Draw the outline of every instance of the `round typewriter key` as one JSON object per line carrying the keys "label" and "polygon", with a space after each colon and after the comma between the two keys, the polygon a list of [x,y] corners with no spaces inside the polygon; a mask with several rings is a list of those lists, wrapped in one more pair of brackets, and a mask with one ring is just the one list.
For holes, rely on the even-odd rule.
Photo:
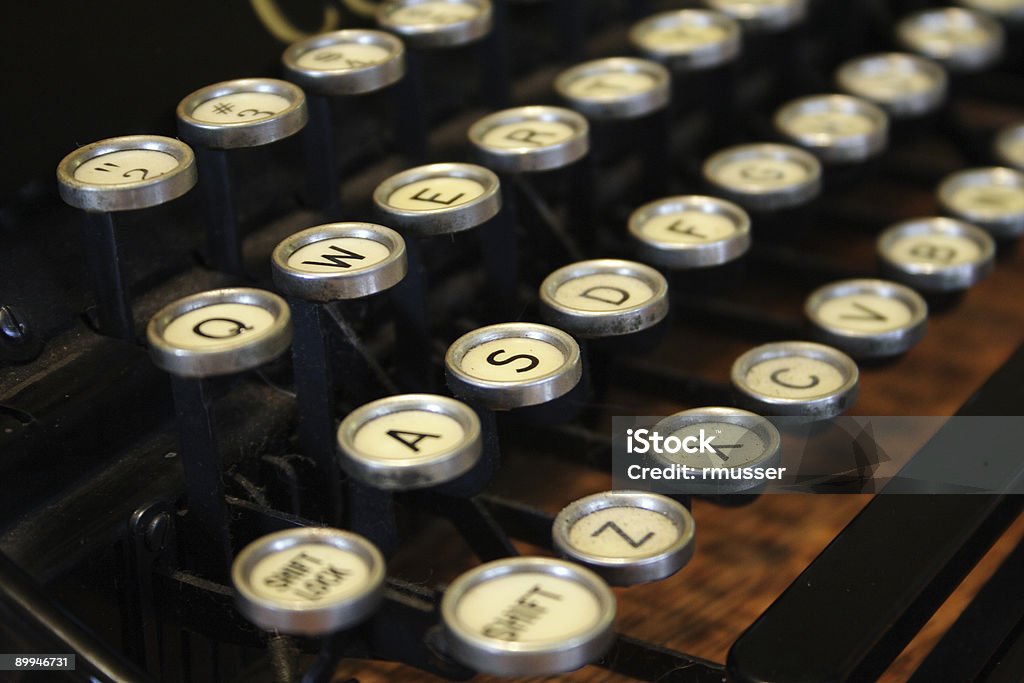
{"label": "round typewriter key", "polygon": [[270,361],[283,353],[291,342],[290,312],[285,300],[272,293],[252,288],[228,288],[198,293],[175,301],[158,311],[149,322],[147,333],[151,356],[158,366],[174,375],[186,377],[207,377],[230,374],[253,368]]}
{"label": "round typewriter key", "polygon": [[404,56],[405,50],[401,40],[386,32],[363,29],[348,29],[316,35],[293,44],[283,54],[284,69],[289,79],[311,93],[323,95],[352,95],[372,92],[395,84],[405,73]]}
{"label": "round typewriter key", "polygon": [[635,491],[614,491],[592,495],[578,500],[561,510],[554,520],[552,531],[554,547],[561,556],[584,565],[612,584],[622,586],[661,580],[677,572],[690,560],[694,551],[695,525],[692,515],[683,505],[670,498],[657,494]]}
{"label": "round typewriter key", "polygon": [[1024,0],[957,0],[957,4],[961,5],[968,8],[989,14],[1007,22],[1019,22],[1024,21]]}
{"label": "round typewriter key", "polygon": [[817,196],[821,187],[821,165],[815,157],[799,148],[782,144],[761,143],[734,146],[714,154],[703,164],[703,173],[706,180],[730,199],[751,210],[764,211],[774,211],[806,204]]}
{"label": "round typewriter key", "polygon": [[701,407],[680,412],[665,418],[655,426],[654,431],[664,438],[673,436],[682,441],[693,436],[691,443],[708,442],[707,450],[691,453],[684,450],[677,452],[653,451],[653,459],[664,466],[681,465],[692,469],[694,478],[685,481],[685,493],[701,495],[729,495],[763,487],[764,480],[719,475],[714,470],[726,469],[739,474],[744,470],[761,471],[779,467],[781,460],[781,439],[777,427],[764,417],[744,410],[726,407]]}
{"label": "round typewriter key", "polygon": [[324,636],[352,626],[368,618],[376,609],[382,597],[385,574],[385,562],[379,550],[371,543],[357,534],[333,528],[300,527],[277,532],[259,538],[244,548],[233,563],[231,580],[234,586],[236,607],[246,618],[264,630],[304,636]]}
{"label": "round typewriter key", "polygon": [[465,404],[447,397],[424,394],[413,394],[387,397],[362,406],[345,417],[337,431],[337,439],[343,470],[375,488],[404,490],[435,486],[452,480],[469,470],[480,458],[482,451],[481,425],[477,414]]}
{"label": "round typewriter key", "polygon": [[364,297],[394,287],[406,274],[405,242],[400,235],[389,228],[371,223],[346,222],[321,225],[298,232],[279,243],[272,255],[273,276],[275,284],[285,293],[305,300],[321,302]]}
{"label": "round typewriter key", "polygon": [[635,210],[629,218],[628,229],[637,244],[643,258],[657,265],[672,269],[689,269],[716,266],[735,260],[746,253],[751,243],[750,219],[745,211],[733,203],[713,197],[697,195],[685,195],[657,200]]}
{"label": "round typewriter key", "polygon": [[944,178],[938,189],[939,202],[945,212],[952,216],[983,228],[996,239],[1014,239],[1024,234],[1024,173],[1008,168],[993,167],[963,170]]}
{"label": "round typewriter key", "polygon": [[475,400],[492,409],[510,409],[546,403],[567,393],[578,384],[582,376],[582,366],[579,346],[571,336],[557,328],[531,323],[504,323],[477,329],[457,339],[449,348],[445,357],[447,384],[456,395],[471,400]]}
{"label": "round typewriter key", "polygon": [[859,372],[857,366],[851,358],[837,349],[822,344],[794,341],[764,344],[743,354],[734,362],[731,372],[732,383],[749,407],[765,415],[800,416],[816,419],[827,419],[838,416],[853,404],[858,392]]}
{"label": "round typewriter key", "polygon": [[996,137],[994,147],[996,156],[1005,163],[1019,170],[1024,172],[1024,124],[1017,124],[1002,129]]}
{"label": "round typewriter key", "polygon": [[984,230],[963,221],[947,218],[922,218],[899,223],[885,230],[878,238],[877,246],[884,272],[890,277],[921,290],[935,292],[946,292],[966,289],[988,275],[994,267],[995,246],[993,240]]}
{"label": "round typewriter key", "polygon": [[591,118],[606,119],[619,119],[643,117],[667,106],[670,99],[670,74],[661,64],[641,59],[617,57],[590,61],[571,67],[559,74],[554,85],[556,91],[577,111]]}
{"label": "round typewriter key", "polygon": [[59,196],[68,204],[85,212],[87,260],[97,309],[98,327],[102,333],[128,340],[135,337],[134,325],[128,289],[123,280],[114,220],[111,212],[143,209],[169,202],[187,193],[197,183],[197,170],[192,149],[175,139],[158,136],[140,135],[107,139],[82,146],[64,157],[57,167]]}
{"label": "round typewriter key", "polygon": [[461,163],[438,163],[406,170],[392,176],[381,183],[374,192],[373,198],[377,212],[391,224],[418,236],[426,236],[453,233],[480,226],[498,214],[501,206],[498,177],[490,170],[476,165]]}
{"label": "round typewriter key", "polygon": [[674,71],[694,71],[714,68],[735,60],[741,51],[741,33],[738,22],[722,13],[703,10],[688,9],[658,13],[635,23],[629,33],[630,43],[645,57],[664,63]]}
{"label": "round typewriter key", "polygon": [[732,17],[741,23],[744,29],[753,32],[775,32],[787,29],[803,21],[807,14],[808,0],[703,0],[710,8]]}
{"label": "round typewriter key", "polygon": [[588,152],[588,125],[584,116],[567,109],[548,106],[526,106],[501,111],[484,117],[472,125],[468,132],[469,138],[481,160],[498,172],[521,172],[542,171],[564,167],[582,158]]}
{"label": "round typewriter key", "polygon": [[836,74],[837,83],[842,90],[852,95],[872,101],[885,109],[891,117],[899,119],[918,117],[935,111],[945,100],[947,88],[947,75],[939,64],[924,58],[902,53],[883,53],[858,57],[841,64]]}
{"label": "round typewriter key", "polygon": [[202,88],[185,97],[177,107],[179,130],[184,138],[199,145],[221,149],[260,146],[291,136],[303,128],[307,120],[305,96],[297,86],[282,80],[264,78],[253,78],[222,82]]}
{"label": "round typewriter key", "polygon": [[462,574],[446,589],[441,605],[441,616],[448,646],[455,659],[483,673],[509,677],[553,675],[577,669],[599,658],[613,642],[616,602],[613,593],[599,577],[580,566],[556,559],[533,557],[516,557],[487,563]]}
{"label": "round typewriter key", "polygon": [[202,88],[185,97],[177,107],[178,128],[182,136],[195,144],[201,170],[200,180],[206,199],[208,247],[212,266],[236,275],[243,275],[242,236],[239,231],[227,149],[260,146],[294,135],[305,126],[308,118],[306,99],[302,90],[288,82],[264,78],[227,81]]}
{"label": "round typewriter key", "polygon": [[490,30],[492,22],[492,9],[490,0],[388,0],[378,5],[377,20],[382,27],[399,35],[411,45],[418,48],[448,47],[466,44],[480,39]]}
{"label": "round typewriter key", "polygon": [[948,7],[927,10],[910,15],[901,20],[896,28],[897,39],[904,48],[935,60],[954,72],[971,72],[987,68],[1002,56],[1005,40],[1004,31],[998,22],[986,14],[962,8]]}
{"label": "round typewriter key", "polygon": [[184,195],[197,183],[197,173],[193,152],[186,144],[171,138],[147,135],[135,135],[108,139],[82,146],[64,157],[57,169],[58,186],[62,199],[71,206],[90,212],[111,212],[142,209],[165,203]]}
{"label": "round typewriter key", "polygon": [[631,334],[651,327],[664,319],[669,310],[668,285],[664,277],[654,269],[639,263],[613,259],[597,259],[567,265],[548,275],[540,286],[541,313],[545,321],[580,337],[593,338]]}
{"label": "round typewriter key", "polygon": [[817,340],[843,350],[856,358],[873,358],[891,356],[906,352],[923,337],[927,324],[928,309],[925,300],[913,290],[897,283],[874,279],[856,279],[835,282],[815,290],[805,302],[805,313],[812,324]]}
{"label": "round typewriter key", "polygon": [[882,109],[865,100],[850,96],[829,94],[805,97],[789,102],[777,111],[774,118],[774,126],[784,137],[814,153],[825,163],[852,163],[864,161],[881,153],[886,147],[888,136],[888,117]]}

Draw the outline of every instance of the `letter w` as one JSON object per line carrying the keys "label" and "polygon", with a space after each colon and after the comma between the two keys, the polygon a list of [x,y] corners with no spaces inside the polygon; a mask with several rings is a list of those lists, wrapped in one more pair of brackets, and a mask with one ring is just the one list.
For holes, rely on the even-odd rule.
{"label": "letter w", "polygon": [[364,260],[365,256],[331,244],[329,248],[334,251],[339,252],[339,254],[321,254],[320,258],[330,262],[314,261],[303,261],[304,264],[330,267],[331,266],[342,268],[349,268],[352,264],[345,261],[345,259]]}

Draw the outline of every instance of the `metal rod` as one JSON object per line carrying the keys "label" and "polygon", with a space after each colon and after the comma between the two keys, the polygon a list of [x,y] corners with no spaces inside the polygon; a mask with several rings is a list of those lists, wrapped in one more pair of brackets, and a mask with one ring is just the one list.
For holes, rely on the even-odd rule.
{"label": "metal rod", "polygon": [[393,90],[396,101],[395,105],[397,112],[397,137],[400,151],[412,162],[419,163],[426,159],[428,148],[429,126],[425,84],[424,80],[426,76],[423,64],[423,55],[414,49],[406,49],[406,74]]}
{"label": "metal rod", "polygon": [[244,274],[240,232],[238,224],[233,194],[230,167],[226,150],[197,146],[195,150],[200,182],[205,199],[205,208],[207,216],[207,237],[211,266],[219,270],[236,275]]}
{"label": "metal rod", "polygon": [[86,254],[95,300],[99,329],[102,334],[130,341],[134,340],[134,326],[129,294],[124,281],[113,215],[109,213],[86,212],[84,232]]}
{"label": "metal rod", "polygon": [[328,97],[317,95],[307,95],[307,103],[309,119],[303,134],[303,141],[308,184],[311,204],[324,213],[327,219],[334,220],[340,216],[341,204],[339,173],[333,123],[332,102]]}

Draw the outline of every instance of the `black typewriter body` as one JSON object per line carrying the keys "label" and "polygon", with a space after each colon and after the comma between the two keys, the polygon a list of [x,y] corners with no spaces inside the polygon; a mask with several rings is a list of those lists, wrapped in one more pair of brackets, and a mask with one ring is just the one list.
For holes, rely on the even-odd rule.
{"label": "black typewriter body", "polygon": [[[236,612],[230,581],[214,570],[192,513],[200,504],[225,505],[236,550],[269,532],[321,524],[329,513],[318,465],[300,451],[291,353],[244,372],[210,379],[197,397],[214,422],[224,500],[187,490],[175,400],[168,374],[155,365],[147,348],[146,322],[169,302],[197,292],[241,285],[274,291],[270,255],[278,243],[301,230],[333,221],[387,222],[374,210],[373,191],[388,176],[425,163],[475,161],[466,131],[488,112],[515,106],[561,104],[551,85],[561,70],[589,59],[634,54],[627,32],[642,17],[699,3],[554,0],[493,3],[503,37],[416,55],[427,148],[412,154],[399,133],[408,104],[397,87],[329,101],[341,199],[328,210],[316,204],[301,134],[261,147],[233,149],[227,160],[241,241],[239,272],[219,270],[207,244],[207,206],[199,185],[173,201],[116,215],[117,252],[135,323],[127,340],[105,331],[93,286],[97,252],[81,212],[60,201],[53,172],[63,156],[88,142],[130,134],[178,136],[174,108],[185,95],[211,83],[245,77],[281,77],[281,54],[294,39],[328,29],[377,27],[356,2],[81,3],[62,1],[11,6],[3,25],[8,132],[0,191],[0,653],[76,653],[76,671],[4,671],[0,680],[280,681],[337,680],[467,680],[478,674],[447,654],[438,609],[446,585],[462,570],[515,553],[550,555],[552,515],[577,497],[610,489],[610,433],[613,415],[663,415],[703,405],[734,405],[728,367],[743,350],[767,341],[808,338],[802,305],[810,290],[837,279],[877,276],[876,237],[888,224],[938,213],[934,187],[954,170],[998,164],[992,149],[997,130],[1024,119],[1024,27],[1008,22],[1005,56],[994,67],[952,80],[949,105],[924,121],[892,124],[887,151],[854,169],[827,167],[814,213],[793,212],[757,231],[744,261],[706,276],[689,271],[669,275],[672,310],[655,331],[629,339],[586,343],[586,377],[563,405],[496,412],[494,430],[503,463],[482,492],[454,498],[431,491],[393,493],[397,522],[383,533],[389,572],[378,614],[337,639],[288,638],[263,632]],[[821,496],[797,496],[780,508],[768,496],[694,501],[698,538],[694,563],[734,559],[719,584],[713,564],[692,565],[661,584],[615,590],[622,606],[616,639],[603,658],[561,680],[797,681],[872,680],[1012,681],[1024,677],[1024,551],[1020,546],[1020,495],[880,495],[829,511]],[[479,252],[488,238],[471,232],[407,241],[426,274],[425,312],[385,293],[322,307],[337,420],[369,401],[400,393],[445,393],[444,352],[457,337],[488,323],[540,320],[537,290],[546,275],[569,262],[599,258],[638,259],[624,227],[635,208],[663,196],[709,192],[700,163],[718,149],[739,143],[780,140],[770,120],[779,106],[801,95],[833,92],[836,66],[857,55],[894,49],[891,25],[910,12],[943,5],[922,0],[811,0],[808,17],[794,31],[757,36],[733,67],[679,80],[661,138],[650,138],[653,121],[591,122],[591,163],[584,172],[545,171],[503,193],[520,218],[510,230],[521,248],[510,308]],[[923,348],[861,367],[861,415],[1016,415],[1024,412],[1024,263],[1017,241],[999,241],[994,275],[959,297],[936,297]],[[890,667],[993,545],[1004,549],[996,565],[907,670]],[[711,609],[687,623],[688,592],[738,601],[732,615]],[[805,527],[814,540],[795,556],[770,530]],[[777,572],[786,578],[755,594],[747,578]],[[370,498],[361,522],[376,530],[379,499]],[[660,140],[666,154],[643,157]],[[753,554],[728,550],[749,541]]]}

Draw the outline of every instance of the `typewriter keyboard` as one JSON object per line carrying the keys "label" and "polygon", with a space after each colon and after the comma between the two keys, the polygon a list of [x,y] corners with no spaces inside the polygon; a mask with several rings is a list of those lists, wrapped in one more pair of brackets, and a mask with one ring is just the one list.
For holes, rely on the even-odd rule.
{"label": "typewriter keyboard", "polygon": [[[818,495],[760,495],[757,481],[695,482],[692,496],[623,489],[611,476],[615,416],[658,416],[657,429],[685,444],[718,435],[714,450],[646,464],[773,470],[788,464],[787,435],[764,417],[789,418],[811,430],[838,416],[1016,415],[1024,406],[1024,255],[1024,2],[1005,0],[654,0],[340,0],[299,6],[259,0],[214,7],[65,10],[83,36],[81,85],[68,86],[83,115],[58,122],[20,112],[0,219],[6,245],[0,263],[0,662],[18,681],[40,676],[4,653],[74,653],[60,680],[179,681],[479,680],[551,676],[564,680],[783,681],[1020,680],[1024,675],[1021,496],[869,495],[879,488],[836,480],[807,485]],[[79,77],[67,61],[53,83],[26,65],[15,86],[58,107],[61,84]],[[61,32],[35,8],[12,9],[12,27],[58,46]],[[118,36],[141,52],[152,41],[150,76],[116,60]]]}

